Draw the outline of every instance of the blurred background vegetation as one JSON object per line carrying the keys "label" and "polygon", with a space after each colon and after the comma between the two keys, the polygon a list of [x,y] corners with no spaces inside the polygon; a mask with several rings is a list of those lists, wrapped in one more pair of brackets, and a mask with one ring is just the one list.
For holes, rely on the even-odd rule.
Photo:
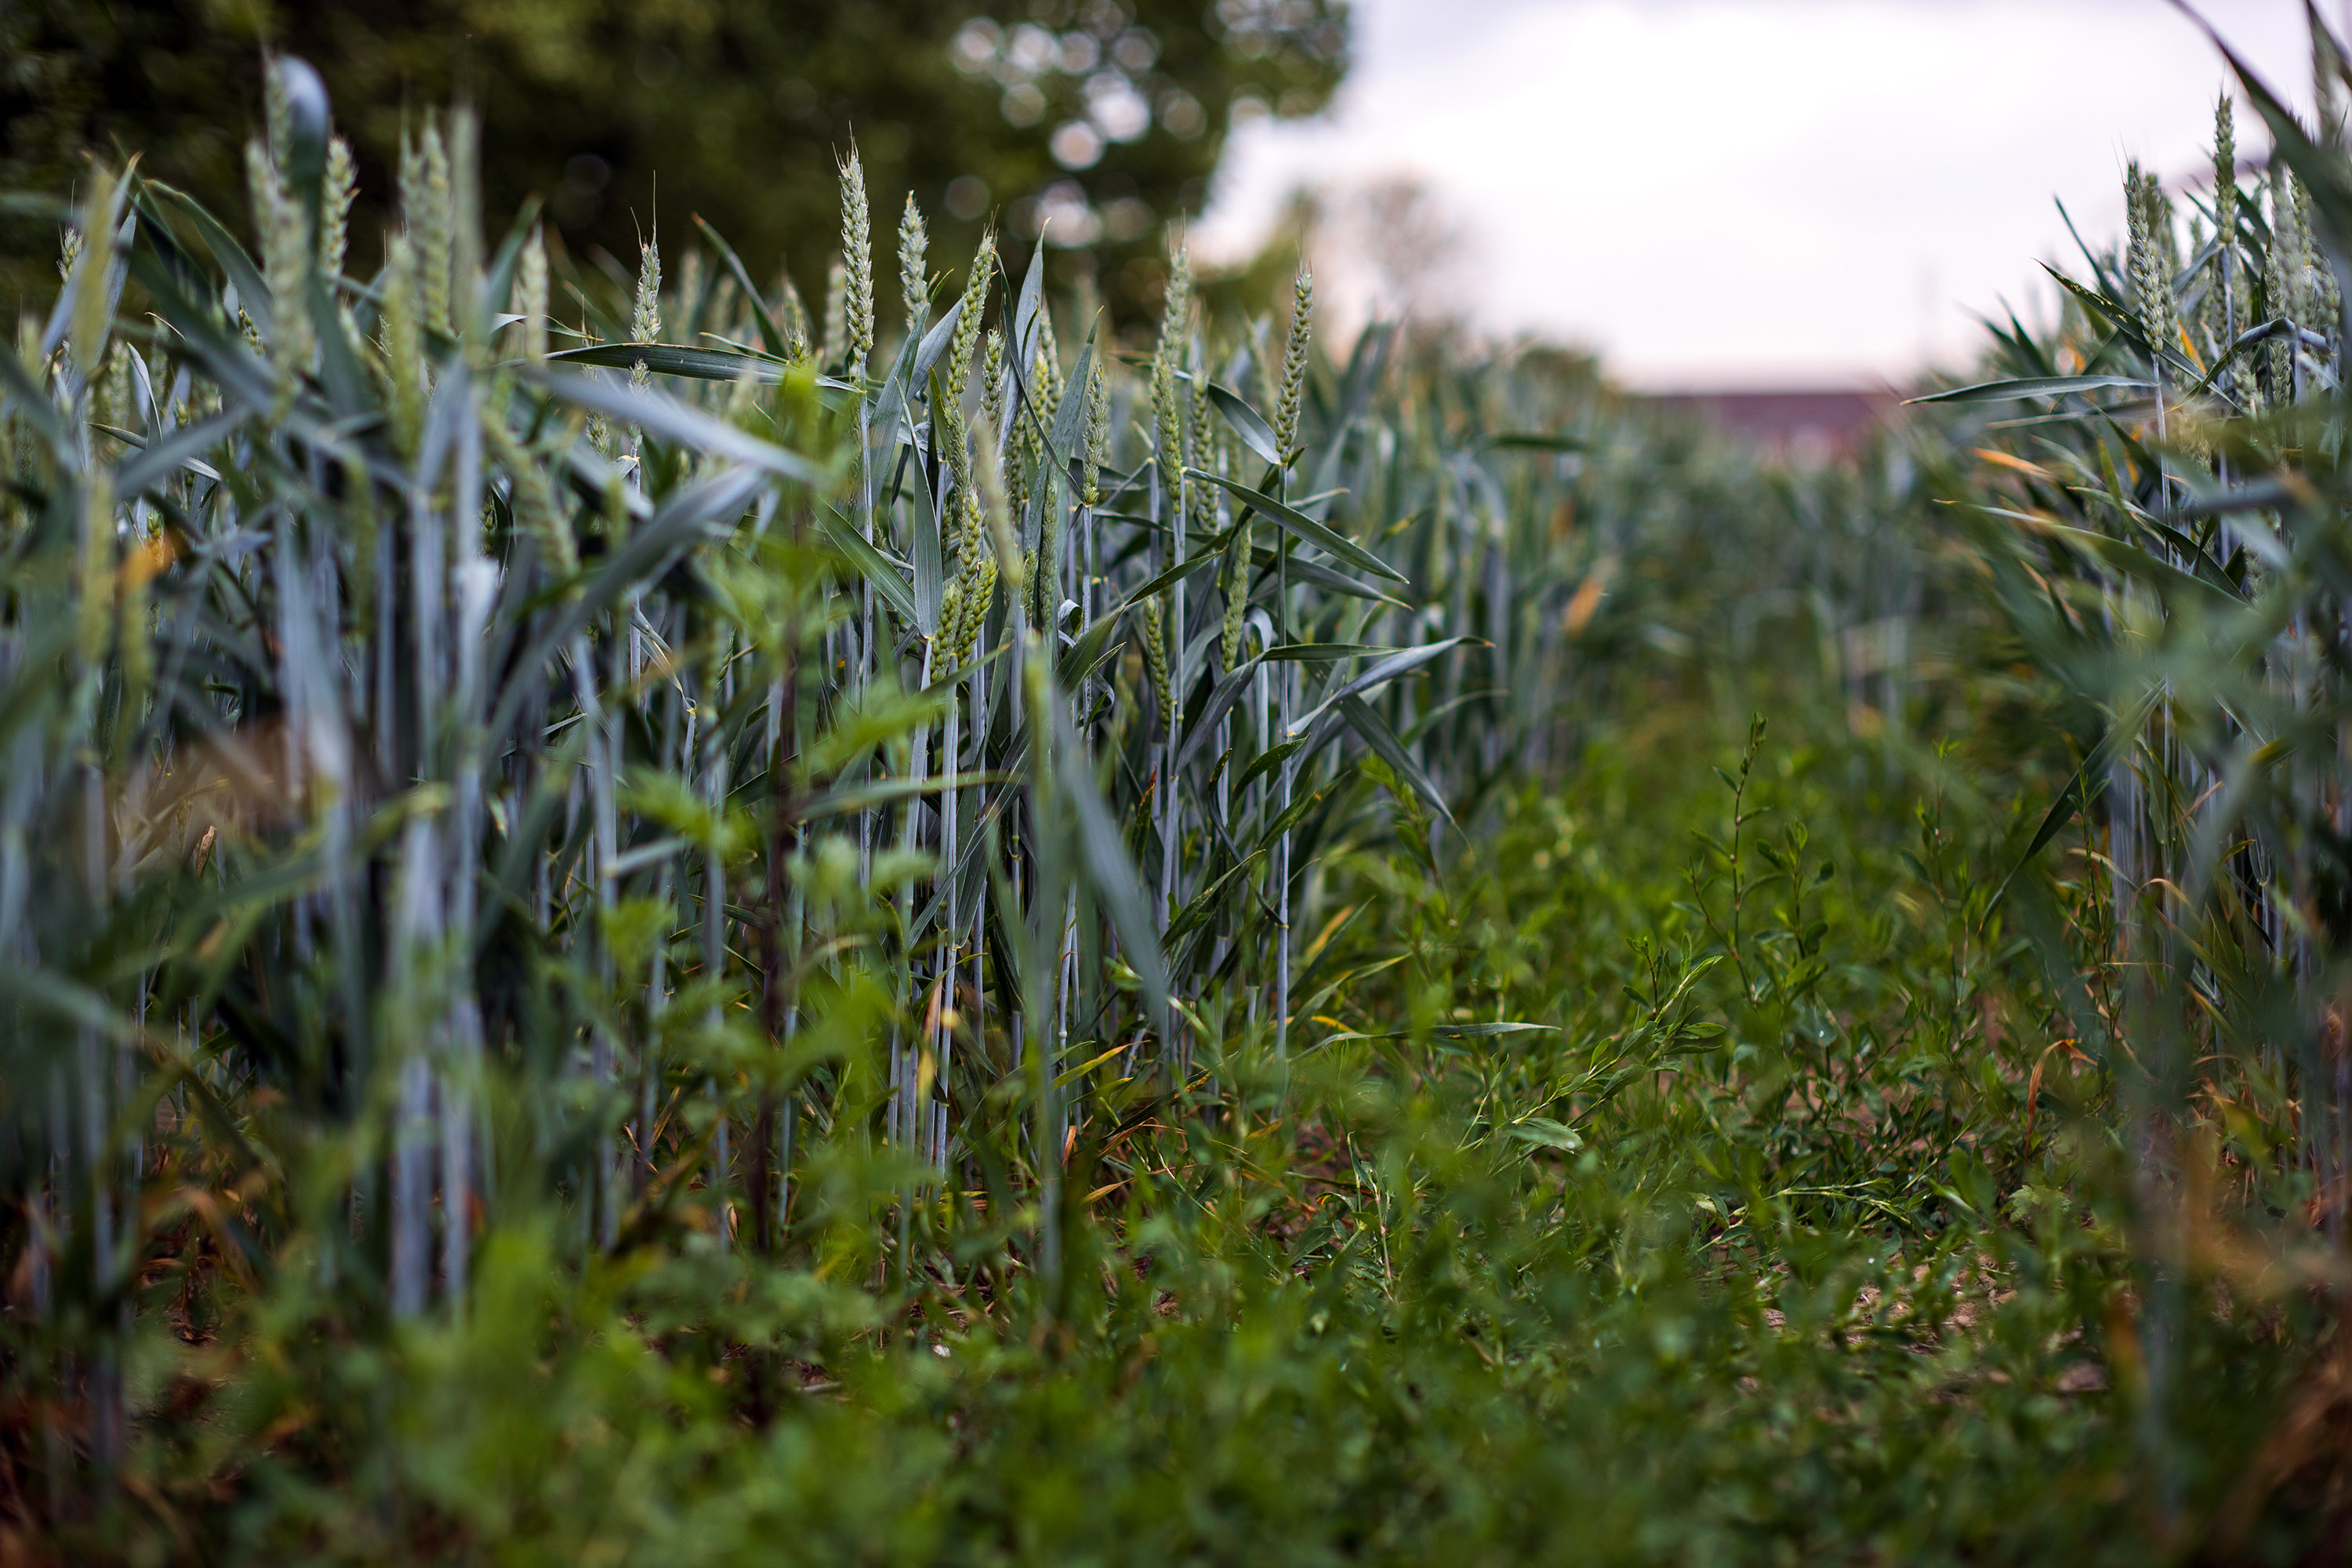
{"label": "blurred background vegetation", "polygon": [[[357,0],[330,5],[269,5],[267,0],[29,0],[0,9],[0,189],[62,191],[81,178],[86,149],[140,153],[145,171],[227,214],[242,206],[242,145],[260,121],[263,47],[295,53],[317,65],[361,163],[362,205],[353,217],[354,263],[373,268],[402,131],[428,107],[469,98],[483,120],[482,180],[489,211],[504,213],[536,196],[563,243],[584,258],[599,247],[633,268],[640,234],[685,235],[697,213],[727,234],[765,284],[781,258],[812,301],[819,297],[835,231],[834,158],[856,145],[884,215],[912,191],[949,254],[965,255],[992,221],[1025,244],[1045,226],[1065,286],[1091,271],[1114,312],[1137,320],[1158,300],[1163,226],[1200,212],[1227,132],[1253,116],[1308,116],[1325,106],[1349,63],[1346,0]],[[0,298],[13,311],[53,287],[54,225],[10,222]]]}

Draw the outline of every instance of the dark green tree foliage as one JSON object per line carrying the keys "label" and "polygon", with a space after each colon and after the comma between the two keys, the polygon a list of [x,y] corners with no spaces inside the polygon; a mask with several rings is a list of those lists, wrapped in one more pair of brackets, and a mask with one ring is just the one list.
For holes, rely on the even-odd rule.
{"label": "dark green tree foliage", "polygon": [[[784,257],[814,302],[835,240],[833,154],[856,142],[884,214],[911,188],[949,253],[966,254],[992,216],[1024,242],[1048,216],[1055,243],[1098,247],[1112,305],[1135,314],[1157,296],[1161,224],[1199,208],[1229,126],[1255,114],[1306,115],[1323,107],[1347,64],[1346,0],[366,0],[273,6],[263,0],[33,0],[0,11],[0,189],[58,191],[75,180],[85,148],[139,152],[145,170],[226,212],[242,208],[242,141],[260,116],[260,47],[266,43],[315,62],[360,156],[362,191],[390,190],[401,132],[421,107],[470,95],[482,115],[484,189],[493,214],[540,195],[568,245],[633,258],[639,232],[681,230],[694,213],[718,226],[763,275]],[[47,289],[54,226],[14,225],[6,292],[18,302]],[[363,207],[353,224],[360,260],[373,263],[385,215]]]}

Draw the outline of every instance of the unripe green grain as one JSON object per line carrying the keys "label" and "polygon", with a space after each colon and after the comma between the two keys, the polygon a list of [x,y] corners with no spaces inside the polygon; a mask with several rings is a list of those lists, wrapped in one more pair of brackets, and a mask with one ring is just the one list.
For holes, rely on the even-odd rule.
{"label": "unripe green grain", "polygon": [[983,235],[970,268],[961,300],[961,312],[950,342],[944,385],[950,397],[960,398],[964,395],[980,337],[995,258],[995,243],[992,231]]}
{"label": "unripe green grain", "polygon": [[983,557],[975,576],[972,589],[967,594],[964,606],[963,624],[957,661],[960,665],[970,660],[985,628],[987,616],[1000,576],[1000,569],[993,559]]}
{"label": "unripe green grain", "polygon": [[[1063,577],[1066,509],[1049,485],[1045,485],[1041,520],[1035,585],[1036,619],[1041,626],[1053,626],[1058,611]],[[1049,312],[1039,311],[1040,342],[1033,378],[1039,396],[1036,420],[1029,422],[1029,444],[1037,451],[1036,468],[1041,484],[1045,480],[1045,465],[1052,461],[1043,428],[1057,419],[1059,408],[1067,390],[1054,342]]]}
{"label": "unripe green grain", "polygon": [[382,348],[388,388],[394,445],[403,457],[413,457],[416,451],[424,414],[423,323],[419,319],[416,244],[404,231],[389,238],[383,289]]}
{"label": "unripe green grain", "polygon": [[811,342],[811,318],[803,300],[787,270],[779,272],[775,291],[778,302],[775,316],[787,360],[797,362],[810,358],[821,346]]}
{"label": "unripe green grain", "polygon": [[[2263,297],[2270,315],[2292,323],[2298,320],[2297,280],[2300,272],[2292,199],[2286,192],[2284,169],[2274,160],[2269,171],[2270,240],[2263,257]],[[2283,334],[2272,336],[2263,346],[2266,398],[2280,402],[2290,401],[2294,393],[2294,348],[2290,336]]]}
{"label": "unripe green grain", "polygon": [[[121,428],[131,428],[136,421],[131,383],[131,349],[126,342],[117,338],[107,356],[105,370],[96,387],[97,415],[100,422]],[[112,450],[114,444],[110,437],[109,447]]]}
{"label": "unripe green grain", "polygon": [[424,184],[423,212],[410,219],[418,229],[420,274],[426,323],[435,332],[452,333],[451,282],[456,231],[451,167],[446,145],[438,127],[428,122],[422,136],[421,159]]}
{"label": "unripe green grain", "polygon": [[1089,375],[1082,479],[1083,503],[1089,508],[1100,506],[1099,475],[1108,459],[1109,437],[1109,403],[1106,375],[1099,360],[1093,363]]}
{"label": "unripe green grain", "polygon": [[523,357],[532,365],[544,365],[548,353],[548,315],[550,305],[550,279],[547,255],[542,229],[535,225],[518,259],[518,312],[521,317]]}
{"label": "unripe green grain", "polygon": [[299,389],[300,375],[309,366],[314,343],[308,285],[313,248],[302,204],[285,189],[260,141],[247,143],[247,169],[273,310],[273,331],[269,349],[277,386],[277,414],[281,419],[289,411]]}
{"label": "unripe green grain", "polygon": [[[648,237],[641,241],[641,263],[636,283],[631,331],[633,344],[652,344],[659,342],[661,323],[660,302],[662,270],[656,237]],[[631,385],[642,390],[649,384],[649,373],[642,361],[631,365]]]}
{"label": "unripe green grain", "polygon": [[964,485],[959,497],[959,528],[957,545],[964,570],[968,573],[975,569],[979,561],[985,557],[987,548],[977,476]]}
{"label": "unripe green grain", "polygon": [[908,329],[926,312],[929,298],[929,283],[926,267],[928,235],[925,221],[911,192],[907,196],[898,230],[898,253],[902,302]]}
{"label": "unripe green grain", "polygon": [[976,483],[958,490],[955,502],[959,520],[959,572],[942,594],[941,640],[947,648],[951,668],[966,661],[982,632],[998,572],[989,556],[982,519],[982,507]]}
{"label": "unripe green grain", "polygon": [[572,527],[558,501],[549,477],[550,467],[527,451],[499,412],[486,404],[481,419],[486,448],[493,460],[509,475],[516,519],[539,546],[557,577],[568,577],[578,569],[578,552]]}
{"label": "unripe green grain", "polygon": [[1163,304],[1163,314],[1152,369],[1151,387],[1158,448],[1157,458],[1163,496],[1171,509],[1181,493],[1182,426],[1178,374],[1182,361],[1192,304],[1192,280],[1187,253],[1180,242],[1172,247],[1171,270]]}
{"label": "unripe green grain", "polygon": [[1040,422],[1049,426],[1056,417],[1066,385],[1066,377],[1060,360],[1057,339],[1050,308],[1041,305],[1036,321],[1038,341],[1034,373]]}
{"label": "unripe green grain", "polygon": [[1313,276],[1303,264],[1296,276],[1294,287],[1294,309],[1286,341],[1283,368],[1274,423],[1276,447],[1287,461],[1297,446],[1298,428],[1311,337],[1313,315]]}
{"label": "unripe green grain", "polygon": [[1156,595],[1139,608],[1143,653],[1147,669],[1164,727],[1172,721],[1172,686],[1162,613],[1161,595]]}
{"label": "unripe green grain", "polygon": [[844,276],[843,307],[845,335],[845,371],[862,375],[874,343],[875,325],[870,215],[862,163],[855,145],[839,165]]}
{"label": "unripe green grain", "polygon": [[[2126,177],[2128,228],[2127,264],[2143,335],[2153,351],[2177,354],[2179,348],[2178,316],[2156,229],[2160,214],[2150,182],[2143,178],[2138,163],[2131,163]],[[2156,370],[2161,380],[2160,362]]]}
{"label": "unripe green grain", "polygon": [[950,669],[961,662],[955,653],[961,631],[961,606],[964,590],[962,579],[961,574],[943,584],[939,617],[940,631],[934,644],[943,654],[945,666]]}
{"label": "unripe green grain", "polygon": [[1003,343],[1002,335],[996,329],[989,329],[985,338],[982,369],[982,417],[990,432],[1003,428],[1006,402],[1006,382],[1003,364]]}
{"label": "unripe green grain", "polygon": [[349,215],[356,195],[357,177],[355,158],[347,142],[338,134],[330,142],[322,195],[318,253],[320,273],[331,281],[341,278],[347,259]]}
{"label": "unripe green grain", "polygon": [[[1190,416],[1187,436],[1186,467],[1198,471],[1217,469],[1215,433],[1210,402],[1201,390],[1207,383],[1206,370],[1196,353],[1192,369],[1194,392],[1189,401]],[[1212,531],[1216,528],[1218,490],[1206,483],[1192,483],[1186,488],[1188,522],[1198,531]]]}
{"label": "unripe green grain", "polygon": [[2236,159],[2232,99],[2224,91],[2218,100],[2215,115],[2214,147],[2214,210],[2217,236],[2225,247],[2233,245],[2236,239],[2238,191],[2236,181]]}
{"label": "unripe green grain", "polygon": [[1251,578],[1254,518],[1242,523],[1232,549],[1225,586],[1225,601],[1220,637],[1220,656],[1223,668],[1229,672],[1236,667],[1246,620],[1248,586]]}

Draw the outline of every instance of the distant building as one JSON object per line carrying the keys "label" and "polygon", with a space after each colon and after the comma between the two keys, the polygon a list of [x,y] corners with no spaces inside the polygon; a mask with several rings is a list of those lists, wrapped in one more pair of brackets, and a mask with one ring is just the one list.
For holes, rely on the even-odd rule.
{"label": "distant building", "polygon": [[1698,413],[1729,435],[1769,455],[1801,464],[1817,463],[1853,451],[1871,428],[1886,424],[1900,405],[1903,395],[1891,387],[1864,389],[1806,389],[1673,392],[1648,395],[1647,400],[1658,405]]}

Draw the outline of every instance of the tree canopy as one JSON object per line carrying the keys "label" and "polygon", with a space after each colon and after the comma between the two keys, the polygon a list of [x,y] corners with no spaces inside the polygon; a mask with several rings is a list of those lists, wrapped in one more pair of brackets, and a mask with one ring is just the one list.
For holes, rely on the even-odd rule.
{"label": "tree canopy", "polygon": [[[856,144],[884,225],[911,190],[947,255],[960,255],[990,220],[1024,243],[1044,226],[1049,243],[1092,260],[1106,297],[1130,313],[1156,297],[1164,224],[1199,210],[1228,130],[1253,116],[1310,114],[1324,106],[1348,64],[1346,0],[343,0],[331,6],[246,0],[20,0],[0,15],[0,188],[63,194],[89,147],[141,153],[146,171],[233,215],[244,213],[242,142],[259,121],[263,49],[298,53],[320,68],[361,163],[362,191],[380,201],[393,188],[401,135],[419,107],[469,96],[482,117],[482,185],[495,213],[537,196],[569,247],[633,258],[639,233],[679,234],[698,214],[723,232],[756,270],[789,263],[804,289],[817,283],[836,240],[834,158]],[[361,254],[372,254],[382,209],[354,221]],[[37,238],[22,229],[9,239],[19,257]]]}

